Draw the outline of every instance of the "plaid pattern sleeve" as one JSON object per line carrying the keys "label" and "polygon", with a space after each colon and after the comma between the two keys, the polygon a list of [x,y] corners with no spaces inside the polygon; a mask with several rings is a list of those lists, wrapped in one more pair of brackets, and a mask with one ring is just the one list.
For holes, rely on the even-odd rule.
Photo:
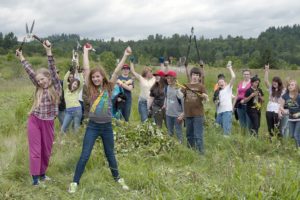
{"label": "plaid pattern sleeve", "polygon": [[53,120],[58,114],[58,105],[53,103],[49,94],[48,89],[43,89],[43,92],[40,105],[33,110],[32,114],[33,114],[40,119],[45,120]]}
{"label": "plaid pattern sleeve", "polygon": [[21,62],[25,70],[29,76],[30,79],[35,86],[38,86],[38,84],[35,78],[36,73],[34,71],[32,68],[31,64],[28,64],[30,63],[26,60],[24,60]]}
{"label": "plaid pattern sleeve", "polygon": [[53,85],[54,83],[54,87],[58,94],[61,95],[61,89],[62,91],[60,81],[58,75],[56,71],[56,67],[55,62],[53,56],[48,56],[48,67],[51,74]]}

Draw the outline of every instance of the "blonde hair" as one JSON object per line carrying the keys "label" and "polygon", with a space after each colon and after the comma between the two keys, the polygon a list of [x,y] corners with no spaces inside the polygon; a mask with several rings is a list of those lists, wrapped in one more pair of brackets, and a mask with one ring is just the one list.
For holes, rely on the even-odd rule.
{"label": "blonde hair", "polygon": [[[51,74],[49,70],[45,68],[41,68],[37,70],[36,73],[35,77],[41,74],[46,77],[48,78],[49,82],[48,90],[50,97],[51,101],[55,104],[59,104],[59,102],[60,98],[58,93],[56,91],[52,82]],[[34,98],[33,105],[31,109],[30,113],[34,111],[34,110],[40,106],[43,94],[43,90],[45,90],[39,86],[37,86],[34,94]]]}
{"label": "blonde hair", "polygon": [[142,74],[142,77],[146,78],[148,72],[152,72],[152,68],[148,67],[145,67],[144,70],[143,69],[141,76]]}
{"label": "blonde hair", "polygon": [[[299,87],[296,80],[292,79],[290,79],[289,81],[288,79],[287,89],[290,95],[291,93],[293,96],[292,100],[295,101],[299,93]],[[289,91],[288,89],[289,85],[293,82],[295,83],[295,90],[293,91]]]}

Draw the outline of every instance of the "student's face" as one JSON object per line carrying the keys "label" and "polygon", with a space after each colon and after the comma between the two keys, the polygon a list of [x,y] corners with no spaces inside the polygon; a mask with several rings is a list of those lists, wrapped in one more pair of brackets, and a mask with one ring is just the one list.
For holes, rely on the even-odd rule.
{"label": "student's face", "polygon": [[223,88],[222,89],[224,88],[226,84],[224,79],[220,79],[219,81],[218,79],[218,84],[219,88]]}
{"label": "student's face", "polygon": [[74,75],[72,74],[70,74],[68,78],[69,81],[72,81],[74,79]]}
{"label": "student's face", "polygon": [[92,77],[92,82],[95,86],[99,86],[102,85],[103,79],[103,77],[100,72],[96,72],[94,73],[93,73],[91,77]]}
{"label": "student's face", "polygon": [[45,89],[49,87],[50,83],[50,82],[49,78],[44,75],[45,74],[40,73],[36,75],[36,79],[38,84],[40,87]]}
{"label": "student's face", "polygon": [[296,83],[293,81],[291,82],[290,82],[288,86],[288,90],[291,92],[295,91],[296,87]]}
{"label": "student's face", "polygon": [[243,77],[245,81],[251,80],[250,79],[250,72],[248,71],[244,71],[243,73]]}
{"label": "student's face", "polygon": [[123,70],[122,68],[122,75],[127,76],[129,75],[130,71],[128,68],[124,68]]}
{"label": "student's face", "polygon": [[273,80],[272,85],[274,88],[278,88],[278,82],[274,81]]}
{"label": "student's face", "polygon": [[71,86],[72,91],[74,91],[78,89],[78,82],[76,81],[72,83],[72,88]]}
{"label": "student's face", "polygon": [[254,88],[258,88],[259,83],[258,79],[256,82],[255,80],[252,84],[252,85]]}
{"label": "student's face", "polygon": [[166,78],[168,85],[171,85],[175,83],[175,78],[171,76],[167,76]]}
{"label": "student's face", "polygon": [[153,75],[151,71],[148,71],[146,75],[147,80],[148,79],[150,79],[154,76]]}
{"label": "student's face", "polygon": [[200,82],[200,78],[199,74],[194,74],[194,72],[191,76],[191,80],[192,82],[196,82],[196,83]]}
{"label": "student's face", "polygon": [[160,76],[155,76],[156,83],[157,82],[159,82],[161,78]]}

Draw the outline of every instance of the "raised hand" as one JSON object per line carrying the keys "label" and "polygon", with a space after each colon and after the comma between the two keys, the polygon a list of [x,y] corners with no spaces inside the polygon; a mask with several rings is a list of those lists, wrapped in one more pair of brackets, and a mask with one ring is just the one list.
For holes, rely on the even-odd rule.
{"label": "raised hand", "polygon": [[25,59],[22,53],[22,50],[17,49],[16,51],[16,55],[20,60],[21,61],[25,60]]}
{"label": "raised hand", "polygon": [[83,51],[86,52],[87,52],[93,49],[92,45],[88,43],[86,43],[83,47]]}
{"label": "raised hand", "polygon": [[45,49],[48,56],[52,55],[52,50],[51,52],[52,45],[48,40],[44,40],[46,41],[43,41],[43,46]]}
{"label": "raised hand", "polygon": [[232,69],[232,61],[228,61],[227,65],[225,66],[229,69]]}
{"label": "raised hand", "polygon": [[265,71],[269,71],[269,67],[270,69],[269,64],[269,63],[265,65]]}
{"label": "raised hand", "polygon": [[125,49],[124,54],[124,55],[128,56],[132,54],[132,50],[130,46],[129,46]]}

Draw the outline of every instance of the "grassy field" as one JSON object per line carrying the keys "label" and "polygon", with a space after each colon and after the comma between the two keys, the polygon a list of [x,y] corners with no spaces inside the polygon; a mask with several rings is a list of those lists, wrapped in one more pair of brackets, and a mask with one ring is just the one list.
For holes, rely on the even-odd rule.
{"label": "grassy field", "polygon": [[[63,137],[59,133],[58,123],[56,123],[56,137],[48,173],[52,180],[41,186],[37,187],[32,187],[28,164],[28,146],[26,128],[27,114],[31,105],[31,98],[34,89],[21,69],[19,79],[7,81],[0,80],[0,131],[0,199],[157,199],[296,199],[300,199],[300,155],[297,154],[293,140],[285,138],[281,141],[274,139],[272,143],[269,142],[263,109],[262,114],[262,126],[257,139],[250,136],[241,134],[238,122],[234,121],[232,135],[228,138],[224,138],[220,129],[216,127],[213,122],[214,106],[211,101],[205,105],[206,113],[205,138],[204,136],[205,155],[201,156],[197,153],[176,142],[174,138],[168,137],[165,133],[159,138],[160,131],[150,124],[139,126],[139,118],[137,110],[138,83],[134,90],[134,102],[132,110],[131,123],[115,129],[117,135],[116,141],[117,157],[120,173],[130,187],[130,191],[124,191],[112,179],[103,151],[102,142],[97,142],[82,178],[78,192],[72,195],[67,193],[67,188],[72,179],[76,164],[80,156],[84,127],[77,136],[71,133]],[[229,74],[225,68],[208,68],[206,72],[206,86],[212,99],[212,89],[218,73],[223,72],[229,79]],[[279,71],[272,71],[270,77],[276,74],[284,78],[289,76],[296,78],[300,75],[298,71]],[[262,78],[263,70],[254,71]],[[20,65],[16,62],[12,69],[19,69]],[[185,82],[185,76],[180,74],[180,81]],[[236,70],[238,76],[237,80],[241,79],[240,70]],[[262,84],[261,86],[267,95],[266,88]],[[155,137],[150,134],[147,132],[156,133]],[[44,62],[34,61],[40,64]],[[163,147],[161,151],[156,150]]]}

